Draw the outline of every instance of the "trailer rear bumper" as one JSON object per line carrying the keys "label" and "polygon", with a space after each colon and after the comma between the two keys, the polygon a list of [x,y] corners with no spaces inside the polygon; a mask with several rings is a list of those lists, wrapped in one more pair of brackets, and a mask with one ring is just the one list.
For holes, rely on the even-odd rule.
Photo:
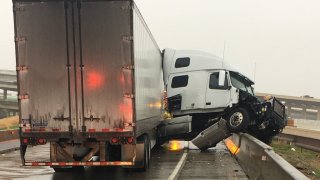
{"label": "trailer rear bumper", "polygon": [[25,138],[40,138],[40,137],[47,140],[48,141],[56,141],[60,139],[62,139],[71,140],[75,138],[84,140],[87,139],[95,139],[98,141],[108,141],[115,137],[119,138],[126,137],[134,137],[134,132],[130,131],[116,131],[112,132],[82,132],[78,133],[62,132],[31,132],[25,133],[27,132],[21,132],[20,134],[20,138],[24,139]]}
{"label": "trailer rear bumper", "polygon": [[24,166],[57,166],[61,167],[76,166],[134,166],[135,164],[134,162],[124,161],[111,161],[113,162],[107,161],[102,161],[98,162],[26,162],[25,161]]}

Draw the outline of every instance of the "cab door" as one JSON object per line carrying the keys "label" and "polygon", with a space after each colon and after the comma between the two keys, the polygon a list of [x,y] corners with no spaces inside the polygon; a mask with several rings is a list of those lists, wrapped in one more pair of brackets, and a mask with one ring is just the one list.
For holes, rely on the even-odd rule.
{"label": "cab door", "polygon": [[[228,75],[225,71],[223,74],[219,73],[219,71],[216,71],[208,73],[208,80],[206,94],[206,98],[205,107],[206,109],[215,108],[223,108],[227,107],[230,103],[231,99],[231,95],[229,85]],[[224,74],[225,77],[224,84],[219,86],[219,76]]]}

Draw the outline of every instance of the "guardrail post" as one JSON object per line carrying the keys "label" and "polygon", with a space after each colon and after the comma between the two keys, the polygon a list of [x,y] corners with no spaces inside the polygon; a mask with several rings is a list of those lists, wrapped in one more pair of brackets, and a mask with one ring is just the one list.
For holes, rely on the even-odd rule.
{"label": "guardrail post", "polygon": [[3,91],[3,99],[6,100],[7,98],[7,90],[5,88]]}

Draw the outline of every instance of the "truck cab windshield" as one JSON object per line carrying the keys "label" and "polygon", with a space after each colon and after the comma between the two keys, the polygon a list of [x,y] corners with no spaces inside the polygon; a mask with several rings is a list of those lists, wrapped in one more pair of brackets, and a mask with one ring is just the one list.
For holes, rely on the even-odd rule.
{"label": "truck cab windshield", "polygon": [[237,73],[233,72],[230,72],[230,76],[231,82],[234,87],[246,92],[251,93],[249,94],[254,95],[253,90],[250,83]]}

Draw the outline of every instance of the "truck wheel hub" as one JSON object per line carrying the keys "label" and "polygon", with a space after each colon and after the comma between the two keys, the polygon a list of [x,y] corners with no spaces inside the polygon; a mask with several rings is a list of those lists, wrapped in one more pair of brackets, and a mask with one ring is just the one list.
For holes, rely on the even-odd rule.
{"label": "truck wheel hub", "polygon": [[240,112],[236,112],[232,114],[230,118],[230,124],[232,127],[236,127],[240,125],[242,123],[243,119],[243,114]]}

